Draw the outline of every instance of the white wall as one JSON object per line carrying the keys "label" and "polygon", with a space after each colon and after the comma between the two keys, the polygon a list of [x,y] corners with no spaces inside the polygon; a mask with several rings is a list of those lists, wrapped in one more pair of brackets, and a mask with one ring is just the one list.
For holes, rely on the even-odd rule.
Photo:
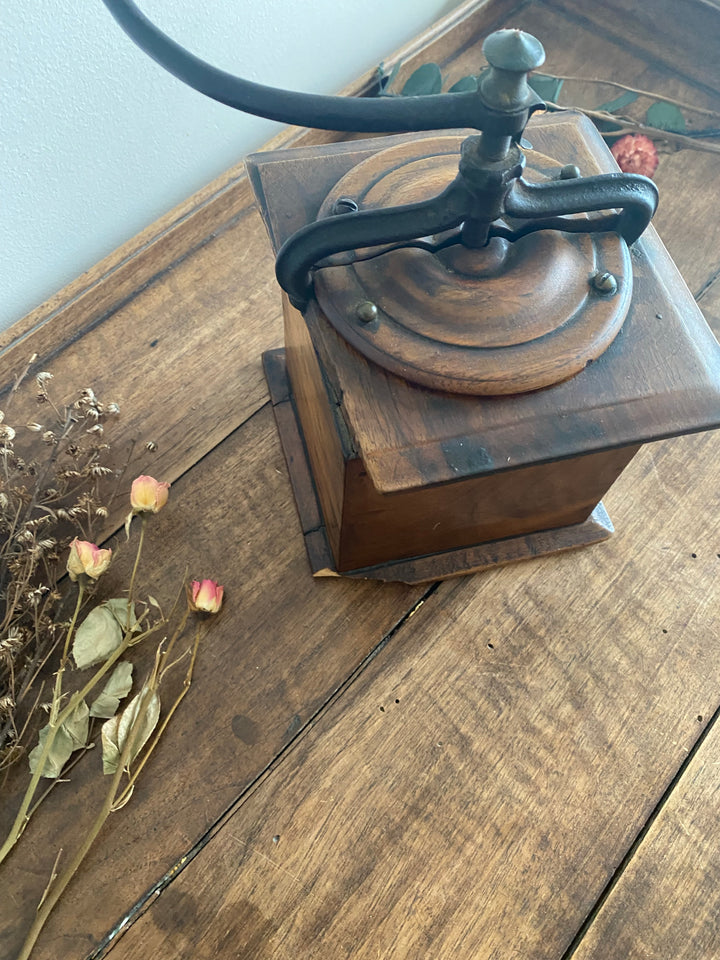
{"label": "white wall", "polygon": [[[3,0],[0,28],[0,330],[8,326],[177,203],[264,142],[278,130],[278,125],[237,113],[186,88],[137,50],[98,0]],[[455,6],[457,0],[141,0],[138,5],[164,30],[195,53],[222,68],[263,83],[316,92],[333,93]]]}

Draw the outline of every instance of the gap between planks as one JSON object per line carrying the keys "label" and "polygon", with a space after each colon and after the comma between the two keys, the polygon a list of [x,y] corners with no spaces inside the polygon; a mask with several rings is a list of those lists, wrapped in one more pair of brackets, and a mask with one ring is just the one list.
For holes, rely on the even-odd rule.
{"label": "gap between planks", "polygon": [[679,786],[686,772],[720,718],[720,703],[691,748],[628,849],[567,948],[558,960],[572,960],[602,908],[622,879],[628,867],[640,848],[654,824],[666,806],[672,795]]}
{"label": "gap between planks", "polygon": [[295,749],[303,738],[359,678],[419,609],[444,585],[438,581],[429,585],[418,600],[406,611],[366,656],[299,729],[289,741],[252,780],[233,803],[226,809],[186,853],[151,887],[140,898],[85,960],[97,960],[109,954],[122,937],[144,914],[162,893],[183,871],[236,813],[248,799],[278,768]]}

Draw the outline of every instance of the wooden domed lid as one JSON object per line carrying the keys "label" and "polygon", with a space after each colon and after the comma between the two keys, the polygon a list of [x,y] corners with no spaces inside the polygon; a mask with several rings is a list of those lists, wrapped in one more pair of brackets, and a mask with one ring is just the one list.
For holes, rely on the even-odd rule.
{"label": "wooden domed lid", "polygon": [[[555,384],[573,376],[605,351],[621,328],[629,307],[632,290],[632,274],[627,244],[613,233],[575,234],[542,230],[511,243],[496,237],[483,249],[471,249],[458,244],[442,247],[444,236],[425,238],[424,245],[360,249],[334,258],[334,264],[315,271],[315,290],[320,308],[341,335],[371,361],[411,382],[455,393],[497,395],[524,392]],[[352,200],[362,210],[423,201],[438,194],[455,178],[462,136],[438,136],[387,148],[355,167],[336,184],[321,207],[319,218],[334,214],[338,200]],[[562,165],[541,154],[528,150],[526,178],[539,180],[556,178]],[[594,276],[611,273],[618,285],[609,295],[595,289]]]}

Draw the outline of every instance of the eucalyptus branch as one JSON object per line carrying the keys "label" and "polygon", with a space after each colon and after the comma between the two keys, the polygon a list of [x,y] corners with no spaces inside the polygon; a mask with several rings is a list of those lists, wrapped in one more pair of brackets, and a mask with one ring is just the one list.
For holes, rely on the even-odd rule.
{"label": "eucalyptus branch", "polygon": [[720,111],[697,106],[660,93],[633,87],[618,81],[608,79],[577,76],[552,75],[554,79],[564,81],[607,85],[657,101],[662,101],[699,114],[716,117],[720,114]]}
{"label": "eucalyptus branch", "polygon": [[636,134],[641,133],[652,139],[664,141],[695,150],[714,153],[720,153],[720,145],[696,139],[685,135],[663,130],[623,117],[619,117],[608,112],[587,109],[575,106],[565,106],[549,101],[545,104],[550,112],[577,111],[594,120],[617,123],[620,118],[624,125],[617,129],[601,134],[604,138],[614,138],[627,134]]}

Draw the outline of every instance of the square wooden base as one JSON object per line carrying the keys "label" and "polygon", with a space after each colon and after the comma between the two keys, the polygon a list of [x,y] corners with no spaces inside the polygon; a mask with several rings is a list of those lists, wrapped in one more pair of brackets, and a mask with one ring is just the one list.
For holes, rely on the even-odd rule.
{"label": "square wooden base", "polygon": [[338,573],[330,550],[310,468],[301,429],[295,410],[285,362],[285,349],[277,349],[263,353],[263,363],[274,412],[296,502],[311,569],[314,576],[343,576],[355,578],[416,583],[463,575],[518,561],[571,549],[605,540],[613,533],[613,526],[601,502],[584,522],[524,535],[505,538],[475,545]]}

